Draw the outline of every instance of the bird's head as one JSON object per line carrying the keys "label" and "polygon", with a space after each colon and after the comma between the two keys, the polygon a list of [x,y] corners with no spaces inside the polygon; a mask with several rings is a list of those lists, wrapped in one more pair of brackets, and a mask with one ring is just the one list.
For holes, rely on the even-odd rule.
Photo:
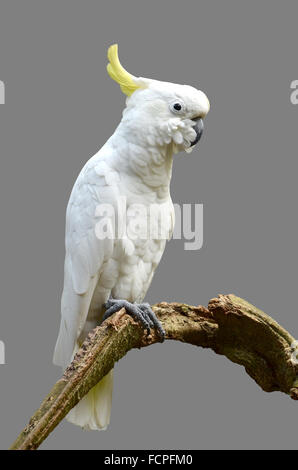
{"label": "bird's head", "polygon": [[175,152],[184,150],[190,152],[201,137],[204,128],[203,120],[210,108],[209,100],[203,92],[191,86],[182,85],[134,76],[128,73],[122,66],[118,57],[118,48],[116,44],[109,48],[108,53],[109,62],[107,69],[109,74],[119,85],[124,94],[128,96],[123,116],[123,120],[132,134],[137,134],[149,145],[163,146],[172,143]]}

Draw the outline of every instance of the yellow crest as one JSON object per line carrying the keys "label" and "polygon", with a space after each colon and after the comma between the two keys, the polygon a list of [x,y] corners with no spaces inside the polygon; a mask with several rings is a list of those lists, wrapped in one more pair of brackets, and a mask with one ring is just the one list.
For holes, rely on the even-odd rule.
{"label": "yellow crest", "polygon": [[107,66],[107,71],[110,77],[118,83],[123,93],[129,96],[140,87],[134,80],[134,77],[125,70],[121,64],[119,60],[118,53],[118,45],[114,44],[109,47],[107,55],[109,62]]}

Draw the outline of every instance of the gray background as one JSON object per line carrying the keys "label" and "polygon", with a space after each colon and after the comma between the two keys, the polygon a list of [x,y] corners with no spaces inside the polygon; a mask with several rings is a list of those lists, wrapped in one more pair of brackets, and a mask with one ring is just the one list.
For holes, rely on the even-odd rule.
{"label": "gray background", "polygon": [[[298,264],[297,225],[297,131],[298,107],[290,103],[290,83],[298,77],[297,52],[298,2],[215,0],[121,1],[10,1],[0,2],[0,79],[6,84],[6,103],[0,107],[0,196],[1,232],[0,255],[0,292],[1,300],[0,339],[6,343],[7,365],[0,366],[0,448],[8,448],[61,372],[51,361],[59,324],[59,308],[63,277],[65,207],[74,181],[84,163],[102,146],[120,120],[124,99],[118,87],[106,74],[106,52],[109,45],[118,41],[122,62],[130,72],[138,75],[197,86],[206,92],[211,102],[204,138],[192,155],[175,157],[172,188],[174,202],[200,202],[204,204],[205,245],[199,252],[183,251],[183,241],[170,241],[147,297],[149,301],[174,300],[205,304],[219,293],[235,292],[271,314],[298,338],[297,291]],[[126,449],[130,448],[269,449],[292,449],[297,447],[297,405],[281,393],[266,394],[245,374],[244,369],[209,351],[177,343],[169,343],[130,353],[117,365],[111,425],[107,432],[85,432],[64,421],[43,444],[42,449]]]}

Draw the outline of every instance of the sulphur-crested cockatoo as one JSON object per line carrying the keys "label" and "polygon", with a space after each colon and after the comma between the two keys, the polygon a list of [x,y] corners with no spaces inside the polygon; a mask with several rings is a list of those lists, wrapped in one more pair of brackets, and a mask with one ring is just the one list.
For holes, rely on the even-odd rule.
{"label": "sulphur-crested cockatoo", "polygon": [[[209,110],[209,101],[204,93],[192,87],[133,76],[125,70],[119,62],[117,44],[108,49],[108,74],[119,84],[122,91],[127,97],[122,119],[114,133],[100,150],[85,165],[79,175],[72,190],[66,213],[66,248],[61,324],[54,354],[54,363],[63,367],[67,366],[89,332],[104,319],[124,306],[127,312],[142,323],[147,332],[152,328],[156,328],[162,337],[165,332],[148,304],[142,303],[165,248],[166,240],[171,237],[174,223],[174,211],[169,188],[171,179],[173,154],[183,150],[190,152],[201,136],[203,129],[203,119]],[[113,371],[111,371],[88,393],[68,415],[68,420],[87,429],[105,429],[109,423],[111,408]]]}

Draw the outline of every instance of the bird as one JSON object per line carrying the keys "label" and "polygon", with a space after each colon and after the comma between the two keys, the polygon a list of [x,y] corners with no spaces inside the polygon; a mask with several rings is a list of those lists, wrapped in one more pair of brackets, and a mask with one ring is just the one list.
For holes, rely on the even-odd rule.
{"label": "bird", "polygon": [[[163,341],[165,331],[148,303],[144,299],[168,241],[173,234],[175,215],[170,190],[174,154],[183,151],[190,153],[201,138],[204,127],[203,120],[209,111],[210,103],[205,93],[193,86],[134,76],[125,70],[118,57],[118,44],[109,46],[107,72],[126,96],[125,106],[120,123],[112,135],[98,152],[85,163],[74,184],[66,210],[64,284],[61,301],[61,322],[53,359],[54,364],[67,367],[91,330],[121,308],[125,308],[127,313],[142,325],[148,335],[153,327]],[[113,382],[113,369],[91,389],[67,415],[67,421],[89,430],[105,430],[110,422]]]}

